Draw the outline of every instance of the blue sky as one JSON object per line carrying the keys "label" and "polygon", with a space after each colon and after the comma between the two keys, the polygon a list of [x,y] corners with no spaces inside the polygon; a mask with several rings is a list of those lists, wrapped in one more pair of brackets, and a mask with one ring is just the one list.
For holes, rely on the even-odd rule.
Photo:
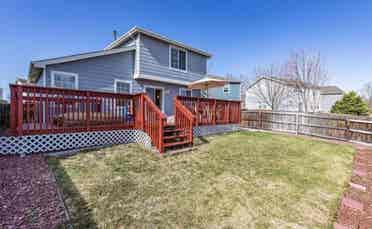
{"label": "blue sky", "polygon": [[372,81],[372,1],[287,1],[283,0],[271,1],[226,1],[222,2],[194,0],[182,1],[81,1],[26,1],[13,0],[2,2],[0,10],[0,50],[2,54],[0,58],[0,87],[4,88],[18,76],[27,76],[30,60],[59,56],[103,49],[112,39],[112,30],[116,29],[120,34],[137,25],[167,36],[171,38],[210,52],[214,55],[209,64],[209,72],[222,75],[229,73],[238,76],[242,74],[252,78],[255,66],[283,63],[292,51],[300,49],[320,52],[324,58],[331,78],[330,83],[335,84],[346,90],[359,90],[365,82]]}

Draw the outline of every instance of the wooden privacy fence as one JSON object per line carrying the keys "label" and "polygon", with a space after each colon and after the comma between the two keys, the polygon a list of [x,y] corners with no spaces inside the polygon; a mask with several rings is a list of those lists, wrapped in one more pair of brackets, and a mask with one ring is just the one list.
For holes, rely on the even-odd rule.
{"label": "wooden privacy fence", "polygon": [[339,140],[360,142],[372,144],[372,120],[361,120],[356,116],[326,115],[328,114],[310,114],[300,113],[280,112],[249,110],[242,110],[242,120],[241,124],[243,127],[260,129],[281,131],[299,134],[308,135]]}
{"label": "wooden privacy fence", "polygon": [[162,131],[165,120],[164,116],[154,103],[144,93],[136,94],[124,94],[89,91],[42,87],[27,85],[10,85],[11,93],[11,106],[10,130],[11,134],[19,136],[21,135],[65,133],[92,131],[100,131],[126,129],[140,129],[146,132],[151,138],[154,145],[162,152],[162,148],[163,136]]}
{"label": "wooden privacy fence", "polygon": [[240,123],[240,101],[221,100],[217,99],[205,98],[192,97],[182,96],[177,96],[176,100],[186,107],[194,116],[194,125],[214,125],[221,124]]}
{"label": "wooden privacy fence", "polygon": [[10,104],[0,104],[0,130],[9,128],[10,109]]}

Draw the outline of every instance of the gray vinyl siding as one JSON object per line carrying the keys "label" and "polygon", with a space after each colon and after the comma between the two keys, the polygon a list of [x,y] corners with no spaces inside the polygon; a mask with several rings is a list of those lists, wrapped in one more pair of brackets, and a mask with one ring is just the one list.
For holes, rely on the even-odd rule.
{"label": "gray vinyl siding", "polygon": [[[78,81],[79,89],[84,90],[110,91],[114,91],[114,79],[129,80],[133,81],[134,65],[134,51],[130,51],[121,53],[91,58],[70,62],[63,63],[59,64],[49,65],[46,68],[46,82],[47,86],[51,86],[51,71],[60,71],[74,73],[78,74]],[[134,82],[132,86],[133,93],[139,90],[138,85]]]}
{"label": "gray vinyl siding", "polygon": [[165,42],[149,37],[145,35],[141,34],[140,39],[140,62],[139,73],[141,74],[153,76],[162,77],[166,80],[168,79],[188,81],[193,81],[197,80],[201,78],[206,74],[207,70],[207,58],[194,52],[188,51],[188,59],[187,72],[183,72],[175,70],[169,68],[169,44]]}

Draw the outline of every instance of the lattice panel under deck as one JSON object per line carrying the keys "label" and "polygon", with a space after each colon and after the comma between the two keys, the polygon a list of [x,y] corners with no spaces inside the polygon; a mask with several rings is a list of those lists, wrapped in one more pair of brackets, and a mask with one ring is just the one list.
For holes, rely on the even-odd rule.
{"label": "lattice panel under deck", "polygon": [[14,137],[0,137],[0,154],[27,154],[60,151],[83,148],[97,146],[109,145],[116,144],[137,143],[144,145],[147,148],[151,149],[151,138],[144,132],[140,130],[117,130],[113,131],[82,132],[78,133],[55,134],[45,135],[33,135]]}

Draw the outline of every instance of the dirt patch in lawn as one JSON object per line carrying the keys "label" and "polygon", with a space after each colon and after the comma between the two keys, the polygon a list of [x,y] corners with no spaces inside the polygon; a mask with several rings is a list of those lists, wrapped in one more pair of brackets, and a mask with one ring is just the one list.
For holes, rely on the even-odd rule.
{"label": "dirt patch in lawn", "polygon": [[122,228],[324,228],[331,227],[335,219],[338,205],[351,174],[353,155],[355,151],[351,146],[339,145],[308,139],[265,133],[238,132],[229,134],[206,137],[208,143],[200,145],[197,151],[190,153],[159,159],[150,152],[134,144],[117,146],[78,154],[74,156],[62,159],[51,158],[47,161],[52,167],[70,210],[73,223],[77,227]]}
{"label": "dirt patch in lawn", "polygon": [[56,184],[45,160],[41,155],[33,155],[24,157],[16,156],[0,156],[0,228],[52,228],[63,227],[66,221],[66,217],[63,206],[58,195]]}

